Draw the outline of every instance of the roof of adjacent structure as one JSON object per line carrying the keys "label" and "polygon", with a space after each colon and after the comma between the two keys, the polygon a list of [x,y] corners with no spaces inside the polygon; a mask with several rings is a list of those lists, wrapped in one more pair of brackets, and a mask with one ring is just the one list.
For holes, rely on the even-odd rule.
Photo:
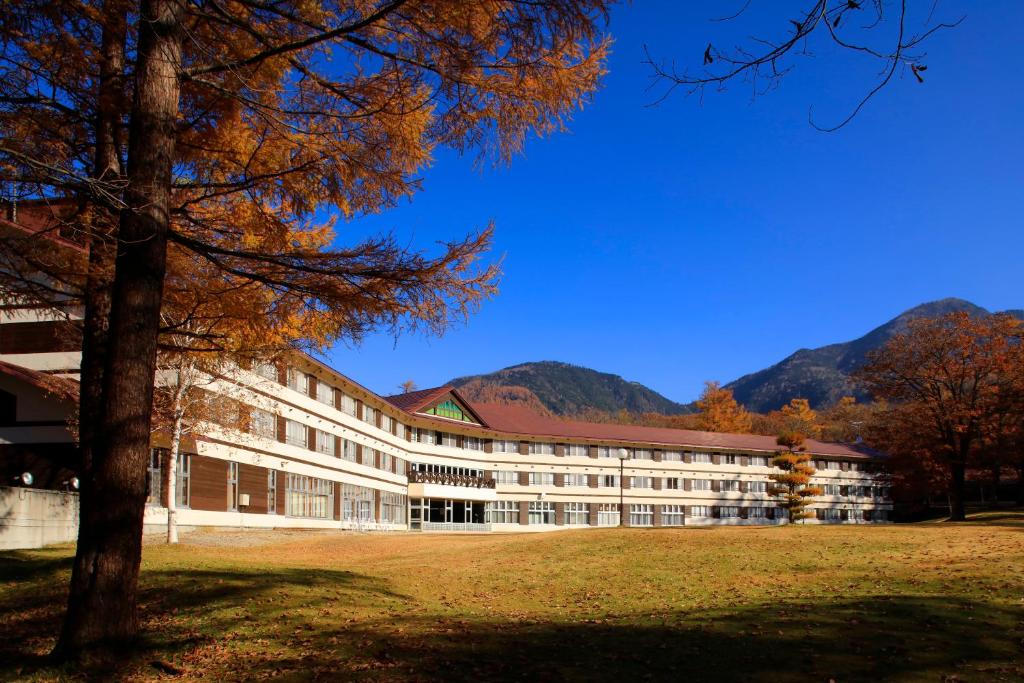
{"label": "roof of adjacent structure", "polygon": [[55,376],[25,367],[9,363],[4,361],[0,361],[0,374],[7,375],[36,387],[53,396],[60,399],[77,402],[79,397],[79,389],[78,382],[67,378]]}

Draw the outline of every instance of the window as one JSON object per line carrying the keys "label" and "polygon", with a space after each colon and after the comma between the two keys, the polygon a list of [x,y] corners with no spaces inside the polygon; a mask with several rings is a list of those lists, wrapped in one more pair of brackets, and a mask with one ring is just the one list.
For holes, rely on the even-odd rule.
{"label": "window", "polygon": [[750,466],[754,466],[767,467],[769,463],[767,456],[750,456],[749,461]]}
{"label": "window", "polygon": [[276,514],[277,510],[277,470],[267,470],[267,510],[268,514]]}
{"label": "window", "polygon": [[662,457],[662,461],[675,462],[680,462],[684,459],[681,451],[664,451]]}
{"label": "window", "polygon": [[630,526],[653,526],[653,505],[645,504],[634,504],[630,506]]}
{"label": "window", "polygon": [[518,504],[514,501],[497,501],[490,504],[490,522],[493,524],[513,524],[518,523]]}
{"label": "window", "polygon": [[822,490],[822,494],[826,496],[836,496],[840,495],[840,489],[839,485],[835,484],[825,484],[820,487]]}
{"label": "window", "polygon": [[738,492],[740,489],[740,482],[736,480],[725,480],[721,482],[721,491],[726,492]]}
{"label": "window", "polygon": [[239,466],[238,462],[228,461],[227,486],[227,506],[229,511],[237,511],[239,506]]}
{"label": "window", "polygon": [[306,426],[298,422],[291,420],[286,420],[286,442],[289,444],[302,447],[307,447],[307,431]]}
{"label": "window", "polygon": [[381,451],[377,451],[378,465],[379,469],[386,471],[391,471],[392,465],[392,456],[388,453]]}
{"label": "window", "polygon": [[612,451],[611,447],[605,446],[598,446],[598,457],[603,458],[610,458],[616,456]]}
{"label": "window", "polygon": [[250,427],[252,433],[272,440],[277,438],[277,417],[273,414],[267,411],[259,409],[253,409],[251,412],[251,422]]}
{"label": "window", "polygon": [[749,507],[748,510],[748,518],[753,519],[766,519],[768,515],[767,514],[767,507]]}
{"label": "window", "polygon": [[407,473],[406,465],[406,461],[402,458],[394,457],[394,461],[395,465],[394,470],[396,474],[403,475]]}
{"label": "window", "polygon": [[737,456],[732,454],[725,454],[727,455],[722,455],[720,461],[722,464],[735,465],[739,464]]}
{"label": "window", "polygon": [[342,441],[342,457],[346,460],[353,462],[357,462],[357,445],[353,442],[344,438]]}
{"label": "window", "polygon": [[748,482],[748,492],[755,493],[766,493],[767,489],[767,482],[761,481],[756,481],[752,482]]}
{"label": "window", "polygon": [[564,487],[588,487],[588,478],[586,474],[564,474]]}
{"label": "window", "polygon": [[529,447],[529,454],[553,455],[555,451],[553,443],[530,442]]}
{"label": "window", "polygon": [[564,510],[564,524],[569,525],[588,525],[588,516],[587,503],[576,503],[566,503]]}
{"label": "window", "polygon": [[405,525],[406,505],[407,499],[405,495],[386,491],[381,493],[381,522],[384,523]]}
{"label": "window", "polygon": [[188,507],[190,504],[190,474],[191,454],[179,452],[177,460],[175,496],[176,507]]}
{"label": "window", "polygon": [[435,444],[435,438],[436,434],[433,430],[423,429],[413,429],[413,440],[419,443],[431,445]]}
{"label": "window", "polygon": [[841,468],[839,461],[825,460],[824,463],[824,468],[822,469],[829,470],[840,470]]}
{"label": "window", "polygon": [[356,403],[353,397],[343,394],[341,398],[341,411],[351,416],[356,416]]}
{"label": "window", "polygon": [[466,414],[458,404],[451,400],[447,400],[422,412],[449,419],[467,422],[476,422]]}
{"label": "window", "polygon": [[518,442],[512,441],[494,440],[492,451],[496,453],[518,453]]}
{"label": "window", "polygon": [[652,450],[648,449],[635,449],[632,458],[640,460],[649,460],[653,458]]}
{"label": "window", "polygon": [[538,501],[529,503],[528,514],[528,524],[532,525],[545,524],[556,524],[554,503]]}
{"label": "window", "polygon": [[862,463],[856,462],[851,461],[848,466],[849,471],[862,471]]}
{"label": "window", "polygon": [[316,430],[316,448],[319,453],[335,456],[335,451],[334,436],[321,430]]}
{"label": "window", "polygon": [[697,479],[692,480],[692,490],[699,491],[710,491],[712,488],[712,482],[709,480]]}
{"label": "window", "polygon": [[679,490],[683,488],[682,481],[684,481],[680,478],[665,478],[663,481],[663,488],[667,490]]}
{"label": "window", "polygon": [[696,505],[691,507],[690,514],[691,517],[700,518],[706,518],[711,516],[710,506]]}
{"label": "window", "polygon": [[289,473],[286,477],[286,512],[287,516],[328,519],[333,516],[334,487],[333,482],[317,478]]}
{"label": "window", "polygon": [[725,518],[739,518],[739,508],[734,506],[720,506],[718,509],[719,517],[724,519]]}
{"label": "window", "polygon": [[514,484],[518,483],[518,473],[515,471],[497,470],[495,473],[495,480],[497,484]]}
{"label": "window", "polygon": [[347,521],[374,522],[373,504],[374,500],[373,490],[369,488],[350,484],[343,484],[341,505],[342,519]]}
{"label": "window", "polygon": [[161,499],[162,477],[162,463],[165,457],[169,457],[169,453],[164,449],[155,448],[151,450],[149,460],[147,466],[147,494],[146,505],[160,506],[163,504]]}
{"label": "window", "polygon": [[710,453],[700,452],[693,452],[692,455],[692,463],[712,463],[712,458]]}
{"label": "window", "polygon": [[276,382],[278,379],[278,371],[276,366],[271,363],[256,363],[253,369],[253,372],[260,377],[266,379],[271,380]]}
{"label": "window", "polygon": [[381,414],[381,429],[391,434],[393,430],[393,418],[387,415]]}
{"label": "window", "polygon": [[451,447],[453,448],[457,446],[457,439],[456,435],[448,433],[441,433],[440,445]]}
{"label": "window", "polygon": [[482,441],[479,437],[463,437],[463,447],[468,450],[481,451],[483,450]]}
{"label": "window", "polygon": [[321,381],[317,382],[316,397],[317,401],[327,405],[333,405],[334,401],[333,390],[331,386]]}
{"label": "window", "polygon": [[661,522],[663,526],[682,526],[685,522],[684,506],[680,505],[662,505]]}
{"label": "window", "polygon": [[376,421],[378,412],[377,410],[371,407],[364,404],[363,409],[363,421],[368,424],[372,425],[376,425]]}
{"label": "window", "polygon": [[620,522],[620,517],[619,506],[616,504],[600,504],[598,510],[597,521],[599,526],[605,527],[612,526],[618,526]]}
{"label": "window", "polygon": [[308,379],[306,374],[294,368],[289,367],[287,371],[287,386],[292,389],[300,393],[307,394],[308,392]]}
{"label": "window", "polygon": [[619,475],[599,475],[598,480],[598,484],[600,488],[619,488]]}
{"label": "window", "polygon": [[641,476],[634,476],[630,478],[630,487],[637,489],[649,489],[653,486],[651,477]]}
{"label": "window", "polygon": [[546,472],[529,472],[529,485],[537,485],[554,486],[554,473]]}
{"label": "window", "polygon": [[574,457],[585,457],[589,456],[589,446],[582,444],[568,444],[566,447],[566,455]]}

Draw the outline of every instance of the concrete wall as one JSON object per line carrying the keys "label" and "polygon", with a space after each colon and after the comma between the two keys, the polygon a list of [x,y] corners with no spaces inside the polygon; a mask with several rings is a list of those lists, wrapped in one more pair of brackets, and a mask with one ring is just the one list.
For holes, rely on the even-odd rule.
{"label": "concrete wall", "polygon": [[51,544],[71,542],[77,540],[79,513],[78,494],[27,488],[0,487],[0,546],[1,550],[36,548]]}

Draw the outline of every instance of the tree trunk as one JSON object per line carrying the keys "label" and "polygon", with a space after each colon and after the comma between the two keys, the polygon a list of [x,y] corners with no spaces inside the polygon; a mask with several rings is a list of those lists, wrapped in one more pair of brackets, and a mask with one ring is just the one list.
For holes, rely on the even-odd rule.
{"label": "tree trunk", "polygon": [[955,462],[950,465],[951,470],[950,489],[950,514],[949,521],[963,521],[966,519],[964,498],[965,488],[965,465],[959,462]]}
{"label": "tree trunk", "polygon": [[1001,481],[1001,463],[997,462],[992,465],[991,473],[993,488],[992,502],[994,506],[998,506],[999,500],[999,489]]}
{"label": "tree trunk", "polygon": [[141,0],[135,86],[128,143],[128,186],[124,195],[128,208],[121,213],[116,271],[111,296],[111,314],[100,417],[97,425],[90,482],[82,488],[79,540],[72,575],[67,613],[56,651],[68,657],[90,645],[126,643],[138,633],[137,594],[146,488],[145,484],[161,299],[165,271],[171,175],[179,97],[178,74],[181,62],[181,17],[183,10],[179,0]]}
{"label": "tree trunk", "polygon": [[181,441],[183,417],[181,406],[182,402],[181,379],[179,374],[178,385],[175,389],[174,403],[172,407],[173,420],[170,447],[169,461],[165,470],[165,490],[167,494],[167,544],[178,544],[178,535],[176,513],[176,490],[177,466]]}
{"label": "tree trunk", "polygon": [[1017,467],[1016,507],[1024,506],[1024,465],[1022,465]]}

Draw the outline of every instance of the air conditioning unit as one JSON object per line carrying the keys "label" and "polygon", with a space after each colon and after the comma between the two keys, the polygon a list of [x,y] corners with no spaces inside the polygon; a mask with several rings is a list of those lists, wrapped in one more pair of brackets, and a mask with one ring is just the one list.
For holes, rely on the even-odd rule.
{"label": "air conditioning unit", "polygon": [[250,504],[250,494],[239,494],[239,507],[248,507]]}

